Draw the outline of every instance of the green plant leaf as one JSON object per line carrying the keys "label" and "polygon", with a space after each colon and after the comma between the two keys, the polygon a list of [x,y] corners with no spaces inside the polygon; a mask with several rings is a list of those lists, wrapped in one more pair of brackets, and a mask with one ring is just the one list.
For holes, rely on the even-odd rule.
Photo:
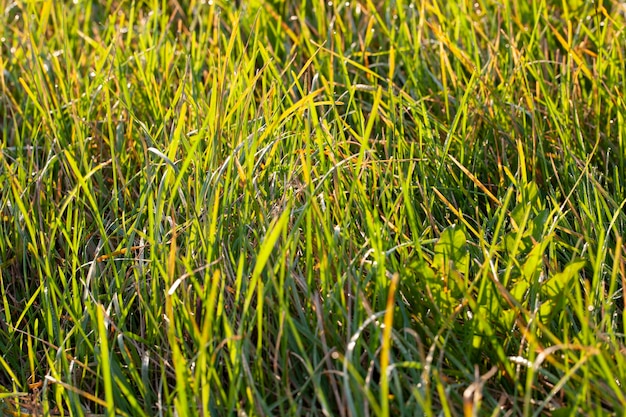
{"label": "green plant leaf", "polygon": [[454,225],[445,229],[442,233],[434,249],[435,255],[432,264],[433,267],[442,271],[447,275],[451,268],[465,275],[468,273],[469,261],[469,254],[466,242],[467,242],[466,235],[460,227]]}
{"label": "green plant leaf", "polygon": [[573,282],[573,279],[578,275],[580,271],[586,264],[586,260],[582,259],[578,259],[568,264],[563,271],[552,276],[549,280],[545,282],[542,288],[543,294],[549,297],[558,297],[564,295],[564,291],[566,293]]}
{"label": "green plant leaf", "polygon": [[543,256],[545,249],[547,245],[551,239],[549,237],[540,243],[535,244],[528,255],[523,265],[522,270],[522,277],[530,283],[535,281],[541,271],[543,260]]}
{"label": "green plant leaf", "polygon": [[569,263],[562,272],[557,273],[548,279],[542,286],[541,293],[544,301],[540,308],[540,316],[547,322],[549,318],[560,311],[565,307],[567,298],[570,292],[571,287],[576,281],[577,276],[586,263],[585,259],[579,259]]}

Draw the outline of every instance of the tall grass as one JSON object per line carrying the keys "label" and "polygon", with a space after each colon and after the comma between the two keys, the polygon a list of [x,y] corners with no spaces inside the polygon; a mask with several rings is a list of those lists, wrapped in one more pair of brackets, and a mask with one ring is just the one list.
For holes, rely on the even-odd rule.
{"label": "tall grass", "polygon": [[625,304],[625,159],[626,8],[618,1],[365,1],[336,2],[224,1],[0,2],[0,182],[0,405],[1,413],[35,415],[456,415],[622,415],[626,407]]}

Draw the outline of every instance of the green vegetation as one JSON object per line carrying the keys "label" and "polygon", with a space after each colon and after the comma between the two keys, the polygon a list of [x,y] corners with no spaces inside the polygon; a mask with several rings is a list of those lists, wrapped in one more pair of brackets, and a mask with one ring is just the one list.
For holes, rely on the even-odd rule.
{"label": "green vegetation", "polygon": [[618,0],[443,1],[362,0],[345,2],[260,0],[244,2],[180,0],[112,1],[0,1],[0,387],[0,413],[31,415],[324,415],[329,416],[624,415],[626,408],[625,284],[626,178],[626,6]]}

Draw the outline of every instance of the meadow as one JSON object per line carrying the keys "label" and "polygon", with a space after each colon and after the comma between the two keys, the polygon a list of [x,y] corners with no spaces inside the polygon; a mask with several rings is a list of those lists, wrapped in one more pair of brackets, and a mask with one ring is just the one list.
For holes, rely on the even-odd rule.
{"label": "meadow", "polygon": [[617,0],[353,0],[347,1],[205,0],[0,1],[0,415],[143,416],[163,415],[244,416],[528,416],[623,415],[626,411],[626,314],[624,309],[626,205],[626,4]]}

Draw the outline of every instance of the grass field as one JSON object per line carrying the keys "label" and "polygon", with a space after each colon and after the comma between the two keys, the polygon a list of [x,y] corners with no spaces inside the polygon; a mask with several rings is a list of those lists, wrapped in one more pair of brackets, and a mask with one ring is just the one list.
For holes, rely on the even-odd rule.
{"label": "grass field", "polygon": [[626,4],[617,0],[474,0],[244,1],[194,0],[0,1],[0,324],[0,415],[150,416],[154,415],[507,416],[625,415],[626,409],[626,314],[624,309],[626,206]]}

